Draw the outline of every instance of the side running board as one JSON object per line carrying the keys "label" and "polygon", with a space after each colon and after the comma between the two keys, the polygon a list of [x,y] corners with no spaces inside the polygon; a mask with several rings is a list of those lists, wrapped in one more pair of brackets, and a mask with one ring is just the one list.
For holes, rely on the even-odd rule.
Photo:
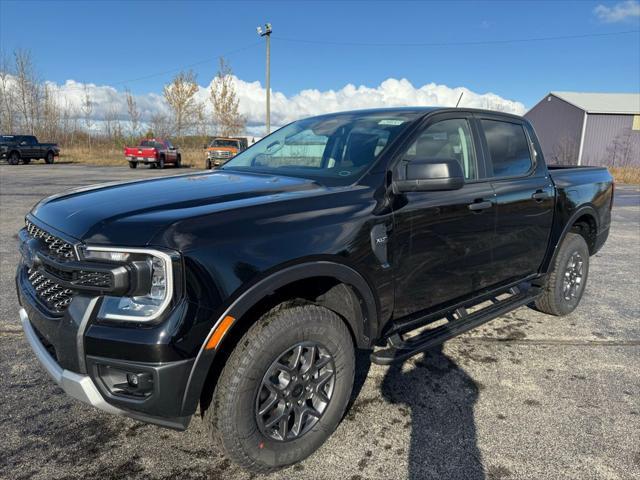
{"label": "side running board", "polygon": [[412,337],[406,338],[406,334],[394,334],[389,337],[385,348],[375,351],[371,355],[371,361],[376,364],[385,365],[404,360],[427,350],[452,338],[509,312],[519,307],[530,303],[542,293],[541,289],[534,287],[524,289],[520,287],[513,287],[507,293],[511,294],[508,298],[501,300],[490,298],[491,304],[472,313],[468,313],[466,308],[461,307],[445,316],[447,323],[434,328],[426,330]]}

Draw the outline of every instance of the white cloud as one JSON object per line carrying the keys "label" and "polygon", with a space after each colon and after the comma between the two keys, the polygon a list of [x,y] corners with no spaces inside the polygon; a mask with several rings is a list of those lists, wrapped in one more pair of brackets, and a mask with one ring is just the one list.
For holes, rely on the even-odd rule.
{"label": "white cloud", "polygon": [[[461,105],[465,107],[484,108],[519,114],[524,114],[525,108],[521,102],[505,99],[493,93],[480,94],[463,87],[452,88],[445,85],[431,83],[416,87],[406,79],[389,78],[376,87],[349,84],[338,90],[305,89],[291,96],[287,96],[281,92],[272,91],[271,106],[271,123],[276,127],[300,118],[330,112],[377,107],[420,106],[454,106],[463,92]],[[67,105],[79,113],[86,89],[93,103],[93,118],[99,122],[109,111],[116,111],[121,120],[127,120],[126,94],[110,86],[86,85],[70,80],[61,85],[49,83],[61,105]],[[259,134],[264,126],[265,106],[265,90],[259,81],[249,82],[233,77],[240,102],[240,112],[246,117],[249,133]],[[169,109],[161,94],[149,93],[135,96],[143,121],[149,121],[153,114],[169,114]],[[211,115],[211,105],[209,99],[209,86],[201,86],[196,94],[198,101],[204,103],[207,111]]]}
{"label": "white cloud", "polygon": [[616,23],[635,18],[640,17],[640,2],[637,0],[626,0],[616,4],[611,7],[601,4],[594,8],[594,13],[598,18],[600,20],[607,23]]}

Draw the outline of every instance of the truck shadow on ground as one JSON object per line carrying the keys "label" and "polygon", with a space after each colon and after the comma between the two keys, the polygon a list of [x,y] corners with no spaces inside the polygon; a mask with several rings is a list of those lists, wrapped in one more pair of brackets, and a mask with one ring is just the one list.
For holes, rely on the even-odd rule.
{"label": "truck shadow on ground", "polygon": [[382,395],[389,403],[401,405],[399,418],[392,419],[392,423],[398,428],[411,428],[410,448],[408,455],[408,478],[413,480],[424,479],[457,479],[480,480],[486,477],[477,443],[473,409],[479,395],[479,388],[472,378],[438,347],[425,353],[423,357],[403,370],[403,364],[395,364],[389,367],[381,386]]}

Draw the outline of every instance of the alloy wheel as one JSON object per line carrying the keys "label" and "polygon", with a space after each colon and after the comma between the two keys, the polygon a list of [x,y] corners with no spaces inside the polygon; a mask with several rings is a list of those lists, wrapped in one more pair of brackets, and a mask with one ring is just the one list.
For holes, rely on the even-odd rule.
{"label": "alloy wheel", "polygon": [[313,428],[326,410],[331,400],[335,385],[335,363],[333,357],[325,347],[315,342],[301,342],[288,349],[273,362],[264,376],[258,391],[255,404],[255,416],[259,429],[265,436],[278,441],[289,441],[297,439]]}
{"label": "alloy wheel", "polygon": [[582,286],[583,278],[583,268],[584,262],[579,252],[574,252],[569,259],[563,278],[563,296],[565,300],[570,301],[578,295]]}

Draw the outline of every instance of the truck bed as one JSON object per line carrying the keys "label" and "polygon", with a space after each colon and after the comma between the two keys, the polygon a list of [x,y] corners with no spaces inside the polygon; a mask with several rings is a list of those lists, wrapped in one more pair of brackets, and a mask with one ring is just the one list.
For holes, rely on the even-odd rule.
{"label": "truck bed", "polygon": [[564,226],[572,224],[574,219],[575,215],[590,214],[595,218],[596,224],[590,227],[597,233],[589,246],[591,254],[598,250],[607,238],[611,217],[611,210],[613,202],[614,188],[613,178],[606,167],[548,165],[549,174],[556,188],[556,212],[551,237],[551,245],[556,244]]}

